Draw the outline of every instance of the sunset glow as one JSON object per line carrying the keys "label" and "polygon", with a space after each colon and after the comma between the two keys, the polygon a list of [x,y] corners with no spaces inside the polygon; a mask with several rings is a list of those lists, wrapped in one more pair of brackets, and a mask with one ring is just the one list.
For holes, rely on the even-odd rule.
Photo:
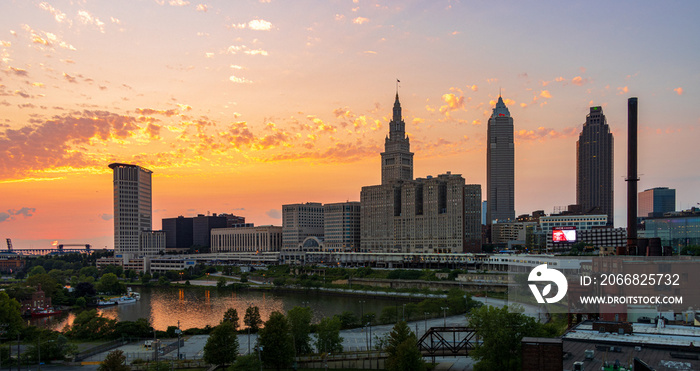
{"label": "sunset glow", "polygon": [[380,155],[391,118],[397,79],[403,114],[415,159],[415,177],[449,172],[462,174],[468,184],[486,185],[485,125],[500,92],[515,121],[515,213],[523,214],[576,203],[576,141],[590,106],[602,106],[615,138],[615,225],[625,226],[626,100],[635,95],[640,101],[639,188],[668,187],[677,189],[678,210],[700,203],[700,175],[697,164],[700,117],[696,87],[700,86],[699,3],[687,2],[675,7],[661,2],[481,3],[450,1],[403,2],[347,1],[174,1],[148,0],[137,2],[42,0],[2,2],[0,14],[0,238],[11,238],[15,248],[48,247],[52,242],[93,244],[93,248],[113,247],[113,210],[111,162],[136,164],[153,171],[153,228],[159,230],[162,218],[224,212],[245,216],[248,223],[281,225],[282,203],[358,201],[361,187],[380,183]]}

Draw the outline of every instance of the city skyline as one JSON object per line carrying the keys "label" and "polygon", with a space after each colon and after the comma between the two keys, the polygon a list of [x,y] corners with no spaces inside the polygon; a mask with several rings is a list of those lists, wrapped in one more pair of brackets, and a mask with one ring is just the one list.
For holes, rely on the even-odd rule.
{"label": "city skyline", "polygon": [[575,143],[590,106],[602,106],[615,138],[615,226],[625,226],[625,175],[627,98],[637,95],[640,103],[639,189],[666,187],[677,189],[677,209],[697,206],[700,181],[693,159],[699,154],[695,144],[700,117],[696,87],[700,81],[697,14],[700,4],[673,6],[651,2],[609,4],[602,2],[518,4],[464,4],[454,1],[406,4],[365,2],[288,4],[274,1],[228,2],[163,0],[115,6],[107,1],[87,4],[64,1],[7,2],[0,5],[0,181],[0,238],[11,238],[16,248],[45,247],[55,240],[112,247],[114,222],[111,174],[106,165],[112,162],[135,164],[153,170],[153,228],[159,230],[161,218],[227,212],[245,216],[248,223],[280,225],[283,203],[359,201],[361,186],[382,183],[377,164],[389,126],[396,78],[402,80],[399,90],[407,134],[415,154],[414,178],[451,171],[486,189],[486,124],[500,91],[515,120],[515,215],[576,203]]}

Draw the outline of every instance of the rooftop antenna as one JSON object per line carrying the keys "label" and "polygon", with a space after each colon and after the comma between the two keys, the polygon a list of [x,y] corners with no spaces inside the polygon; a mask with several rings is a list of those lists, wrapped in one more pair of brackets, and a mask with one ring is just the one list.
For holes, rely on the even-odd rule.
{"label": "rooftop antenna", "polygon": [[398,90],[400,81],[397,77],[396,82],[396,94],[398,97]]}
{"label": "rooftop antenna", "polygon": [[502,97],[502,89],[503,88],[499,87],[499,97]]}

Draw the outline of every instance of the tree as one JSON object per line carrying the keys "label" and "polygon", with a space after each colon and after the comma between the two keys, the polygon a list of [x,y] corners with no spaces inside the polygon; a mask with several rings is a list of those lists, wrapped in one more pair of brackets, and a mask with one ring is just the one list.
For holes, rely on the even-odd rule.
{"label": "tree", "polygon": [[239,317],[236,309],[234,308],[229,308],[224,314],[222,321],[223,322],[229,322],[234,325],[234,330],[237,330],[238,328]]}
{"label": "tree", "polygon": [[223,277],[219,277],[216,284],[217,288],[217,289],[221,290],[221,289],[225,288],[226,284],[227,284],[227,280]]}
{"label": "tree", "polygon": [[398,371],[407,370],[423,371],[427,368],[422,359],[422,356],[417,346],[417,339],[415,335],[410,329],[405,321],[400,321],[396,323],[388,337],[386,349],[388,356],[386,362],[386,369]]}
{"label": "tree", "polygon": [[147,273],[145,273],[141,275],[141,280],[143,284],[148,284],[152,278],[151,274]]}
{"label": "tree", "polygon": [[316,347],[319,352],[325,352],[340,353],[343,349],[342,345],[343,339],[340,335],[340,330],[342,325],[339,317],[334,317],[330,318],[323,318],[317,327],[316,338]]}
{"label": "tree", "polygon": [[93,284],[88,282],[79,282],[75,287],[74,293],[76,297],[90,297],[95,296],[97,292]]}
{"label": "tree", "polygon": [[312,316],[313,314],[311,308],[297,306],[288,311],[287,318],[291,329],[291,333],[293,338],[296,355],[302,355],[311,353],[310,339],[311,323]]}
{"label": "tree", "polygon": [[204,347],[204,359],[207,363],[217,365],[232,364],[236,359],[239,346],[236,330],[233,324],[227,321],[222,321],[220,325],[216,326],[210,335]]}
{"label": "tree", "polygon": [[397,311],[396,307],[392,306],[387,306],[382,309],[381,314],[379,318],[380,323],[392,323],[396,322],[397,318]]}
{"label": "tree", "polygon": [[131,370],[131,367],[125,364],[126,358],[122,350],[115,350],[108,353],[108,354],[98,368],[98,371],[127,371]]}
{"label": "tree", "polygon": [[98,282],[97,287],[98,291],[106,293],[120,294],[126,292],[126,286],[120,282],[116,274],[112,273],[107,273],[102,276]]}
{"label": "tree", "polygon": [[521,307],[516,306],[511,309],[507,306],[500,308],[489,306],[484,306],[472,311],[468,316],[470,326],[474,328],[481,341],[471,353],[472,357],[479,362],[475,366],[474,370],[518,370],[521,365],[521,339],[526,336],[539,336],[543,334],[541,326],[535,319],[523,314]]}
{"label": "tree", "polygon": [[96,310],[94,310],[83,311],[76,316],[70,329],[67,333],[70,336],[77,339],[93,340],[112,337],[117,321],[113,319],[109,319],[98,314]]}
{"label": "tree", "polygon": [[294,356],[294,350],[293,341],[290,332],[290,326],[285,316],[279,312],[274,311],[259,333],[258,341],[262,349],[261,358],[263,363],[267,366],[280,370],[288,367],[292,364]]}
{"label": "tree", "polygon": [[337,315],[340,319],[342,328],[345,329],[352,327],[358,324],[359,320],[359,319],[353,312],[349,311],[345,311],[340,314],[341,315]]}
{"label": "tree", "polygon": [[230,367],[229,367],[227,371],[257,371],[261,369],[260,362],[257,354],[254,353],[243,356],[237,358],[235,363]]}
{"label": "tree", "polygon": [[44,267],[40,265],[39,265],[32,267],[28,274],[29,277],[39,274],[45,274],[47,273]]}
{"label": "tree", "polygon": [[22,329],[24,321],[21,316],[21,304],[16,300],[10,298],[6,292],[0,290],[0,323],[8,325],[6,329],[4,329],[8,335],[16,335]]}
{"label": "tree", "polygon": [[42,273],[32,275],[25,280],[26,284],[31,287],[39,289],[39,285],[44,292],[46,297],[53,297],[53,296],[59,288],[58,284],[54,278],[45,273],[41,274]]}
{"label": "tree", "polygon": [[257,306],[247,307],[244,319],[244,324],[250,328],[252,332],[257,332],[263,322],[260,315],[259,309]]}

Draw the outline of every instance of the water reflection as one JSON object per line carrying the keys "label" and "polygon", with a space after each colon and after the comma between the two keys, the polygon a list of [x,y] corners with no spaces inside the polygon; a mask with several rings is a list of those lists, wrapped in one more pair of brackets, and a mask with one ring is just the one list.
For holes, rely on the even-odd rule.
{"label": "water reflection", "polygon": [[[251,291],[234,292],[230,291],[219,291],[213,288],[159,288],[135,287],[134,291],[141,293],[141,300],[134,303],[102,308],[97,310],[106,317],[121,320],[135,321],[140,318],[146,318],[158,330],[166,330],[168,326],[176,326],[179,320],[181,329],[202,328],[207,325],[214,326],[218,325],[227,309],[235,307],[239,316],[239,328],[245,328],[243,321],[246,307],[258,305],[263,322],[267,320],[272,312],[277,311],[284,313],[296,306],[309,306],[313,312],[313,322],[318,323],[322,318],[349,311],[359,317],[361,312],[375,312],[378,317],[383,307],[397,305],[396,301],[391,299],[346,297],[319,295],[311,293],[286,293]],[[75,319],[75,311],[57,316],[45,318],[32,319],[30,323],[61,331]],[[365,301],[362,305],[359,300]]]}

